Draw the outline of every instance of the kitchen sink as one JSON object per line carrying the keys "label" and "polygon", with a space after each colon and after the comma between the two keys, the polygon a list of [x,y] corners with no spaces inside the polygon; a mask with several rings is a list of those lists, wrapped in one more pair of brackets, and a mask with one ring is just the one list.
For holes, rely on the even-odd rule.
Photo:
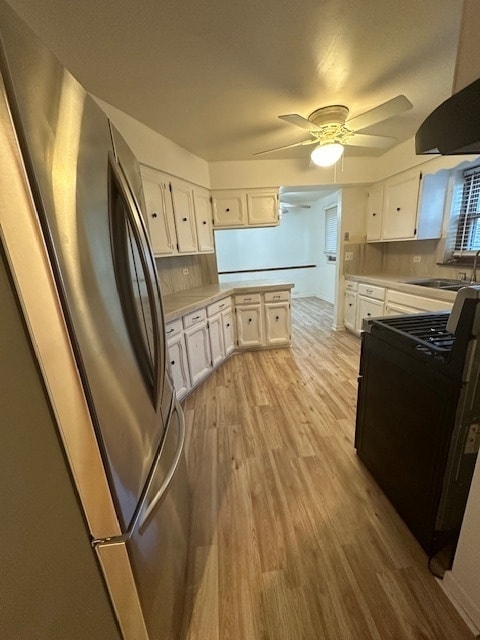
{"label": "kitchen sink", "polygon": [[406,284],[411,284],[413,285],[450,291],[457,291],[464,287],[471,285],[476,285],[480,284],[476,282],[472,283],[464,280],[459,280],[443,278],[430,278],[426,279],[411,280],[407,281],[406,280]]}

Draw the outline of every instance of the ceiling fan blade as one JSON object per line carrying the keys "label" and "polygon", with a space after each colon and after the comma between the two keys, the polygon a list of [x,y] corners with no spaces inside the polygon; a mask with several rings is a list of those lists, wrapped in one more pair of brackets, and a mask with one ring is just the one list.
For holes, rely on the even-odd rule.
{"label": "ceiling fan blade", "polygon": [[396,141],[396,139],[391,137],[362,134],[355,133],[352,137],[347,140],[344,144],[346,146],[368,147],[381,149],[391,147]]}
{"label": "ceiling fan blade", "polygon": [[370,110],[348,120],[347,119],[346,126],[350,129],[357,131],[362,130],[375,124],[390,118],[412,108],[412,104],[404,95],[400,95]]}
{"label": "ceiling fan blade", "polygon": [[309,139],[288,145],[286,145],[264,151],[254,153],[253,155],[261,155],[266,154],[285,149],[292,148],[297,146],[313,144],[318,143],[318,139]]}
{"label": "ceiling fan blade", "polygon": [[300,203],[296,204],[294,203],[280,202],[280,206],[282,207],[289,208],[295,208],[310,209],[312,205],[308,204],[302,204]]}
{"label": "ceiling fan blade", "polygon": [[289,123],[309,131],[318,131],[318,126],[314,124],[314,123],[298,114],[288,114],[284,115],[277,116],[281,119]]}

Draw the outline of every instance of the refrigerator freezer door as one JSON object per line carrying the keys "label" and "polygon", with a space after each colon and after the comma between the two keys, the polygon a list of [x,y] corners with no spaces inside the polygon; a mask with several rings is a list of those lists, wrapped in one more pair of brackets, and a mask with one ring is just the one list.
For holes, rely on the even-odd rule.
{"label": "refrigerator freezer door", "polygon": [[185,458],[183,452],[184,430],[184,419],[181,407],[178,404],[173,413],[166,432],[166,437],[160,458],[134,532],[127,546],[149,636],[153,640],[179,637],[183,616],[185,577],[189,529],[189,494]]}
{"label": "refrigerator freezer door", "polygon": [[168,423],[162,448],[154,467],[132,531],[125,542],[120,539],[104,540],[95,546],[100,560],[118,619],[126,640],[175,640],[179,638],[183,621],[183,613],[189,529],[189,493],[185,460],[183,449],[185,429],[182,408],[177,404]]}

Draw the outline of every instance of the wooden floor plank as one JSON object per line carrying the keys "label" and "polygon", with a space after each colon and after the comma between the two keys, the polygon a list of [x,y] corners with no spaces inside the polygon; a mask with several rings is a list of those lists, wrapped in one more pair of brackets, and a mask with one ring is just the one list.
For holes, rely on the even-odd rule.
{"label": "wooden floor plank", "polygon": [[315,298],[292,300],[292,349],[245,353],[233,356],[184,400],[187,434],[187,459],[192,490],[193,517],[183,640],[427,640],[472,640],[472,635],[429,571],[426,555],[357,457],[353,446],[360,340],[347,332],[334,332],[332,306]]}

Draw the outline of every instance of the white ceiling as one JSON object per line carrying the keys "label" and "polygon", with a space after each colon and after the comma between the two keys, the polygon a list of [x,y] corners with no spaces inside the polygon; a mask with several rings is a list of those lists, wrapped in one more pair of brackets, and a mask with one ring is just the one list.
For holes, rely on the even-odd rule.
{"label": "white ceiling", "polygon": [[[315,109],[330,104],[348,105],[351,118],[399,94],[405,94],[414,108],[365,132],[396,137],[399,142],[411,137],[426,116],[451,93],[463,0],[53,0],[8,0],[88,90],[195,154],[209,161],[252,159],[254,153],[307,138],[304,131],[277,118],[279,114],[298,113],[306,117]],[[304,146],[267,155],[263,159],[307,158],[312,148]],[[366,155],[379,152],[351,148],[345,155]]]}

